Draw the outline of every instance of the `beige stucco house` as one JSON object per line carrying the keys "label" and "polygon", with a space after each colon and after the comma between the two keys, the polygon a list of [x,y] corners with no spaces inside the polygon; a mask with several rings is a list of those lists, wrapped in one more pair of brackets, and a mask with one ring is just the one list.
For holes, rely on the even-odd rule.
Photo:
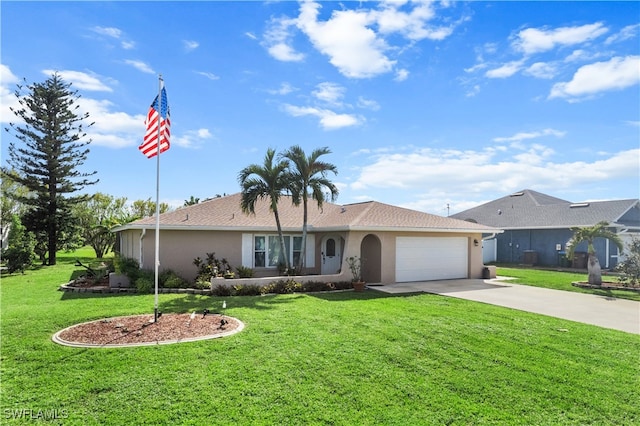
{"label": "beige stucco house", "polygon": [[[390,284],[400,282],[465,278],[481,278],[483,274],[482,237],[501,231],[492,227],[434,215],[372,201],[345,205],[324,203],[322,210],[310,202],[305,269],[304,274],[317,281],[317,275],[330,275],[333,281],[351,281],[351,274],[345,260],[351,255],[363,258],[363,278],[368,283]],[[246,215],[240,208],[240,193],[209,200],[160,215],[160,270],[171,269],[187,279],[194,279],[197,271],[192,261],[197,257],[205,258],[206,253],[214,252],[218,259],[225,258],[234,267],[241,265],[252,268],[256,277],[270,277],[279,275],[277,262],[279,246],[274,216],[267,201],[258,202],[254,215]],[[143,269],[154,269],[155,218],[149,217],[116,228],[120,253],[124,256],[137,259]],[[302,207],[293,206],[288,197],[283,197],[278,208],[286,244],[290,259],[299,259],[302,237]]]}

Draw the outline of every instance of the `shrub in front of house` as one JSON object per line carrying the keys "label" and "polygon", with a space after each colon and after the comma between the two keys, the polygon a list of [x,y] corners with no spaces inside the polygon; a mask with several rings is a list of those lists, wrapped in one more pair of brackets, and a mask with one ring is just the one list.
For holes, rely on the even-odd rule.
{"label": "shrub in front of house", "polygon": [[289,294],[302,291],[302,284],[294,280],[278,280],[269,283],[262,288],[262,293],[265,294],[269,293],[284,294]]}
{"label": "shrub in front of house", "polygon": [[302,284],[302,292],[318,292],[335,290],[335,284],[330,282],[316,281],[309,281]]}
{"label": "shrub in front of house", "polygon": [[212,295],[221,297],[230,296],[231,296],[233,292],[233,288],[230,286],[220,284],[215,286],[211,289]]}
{"label": "shrub in front of house", "polygon": [[165,270],[158,276],[159,284],[160,286],[166,288],[187,288],[192,287],[190,283],[171,270]]}
{"label": "shrub in front of house", "polygon": [[238,278],[253,278],[254,274],[254,273],[253,269],[248,267],[242,266],[237,266],[236,269],[238,274]]}
{"label": "shrub in front of house", "polygon": [[116,273],[127,276],[129,278],[130,282],[135,283],[138,278],[141,274],[139,263],[136,259],[116,255],[114,259],[114,269]]}
{"label": "shrub in front of house", "polygon": [[190,287],[195,288],[201,290],[209,290],[211,287],[211,283],[207,281],[200,280],[196,280]]}
{"label": "shrub in front of house", "polygon": [[139,270],[138,275],[134,282],[138,293],[153,293],[155,286],[155,276],[153,271],[143,270]]}
{"label": "shrub in front of house", "polygon": [[249,284],[251,285],[237,285],[233,286],[233,291],[232,295],[239,296],[256,296],[262,294],[262,287],[258,285]]}

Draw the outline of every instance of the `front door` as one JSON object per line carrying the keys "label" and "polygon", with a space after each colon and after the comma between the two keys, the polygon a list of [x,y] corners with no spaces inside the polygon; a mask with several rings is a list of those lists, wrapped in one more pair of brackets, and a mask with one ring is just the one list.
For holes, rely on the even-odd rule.
{"label": "front door", "polygon": [[321,274],[337,274],[341,267],[340,238],[333,236],[328,236],[323,238],[321,257]]}

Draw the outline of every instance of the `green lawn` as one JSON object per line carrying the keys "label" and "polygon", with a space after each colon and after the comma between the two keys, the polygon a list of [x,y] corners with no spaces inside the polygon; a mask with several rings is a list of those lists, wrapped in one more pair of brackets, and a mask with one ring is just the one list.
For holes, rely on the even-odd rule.
{"label": "green lawn", "polygon": [[[227,314],[243,321],[247,327],[241,333],[220,339],[150,347],[111,349],[68,348],[52,343],[51,336],[64,327],[98,318],[153,312],[153,295],[100,295],[58,292],[57,287],[74,273],[73,255],[62,255],[57,266],[1,278],[1,424],[33,423],[31,417],[59,416],[48,424],[253,425],[485,425],[631,425],[640,423],[640,336],[483,304],[428,294],[395,296],[370,291],[227,298]],[[180,294],[162,294],[159,298],[162,312],[182,312],[221,307],[222,298]]]}
{"label": "green lawn", "polygon": [[[525,268],[503,267],[501,266],[496,269],[499,276],[511,277],[516,279],[508,281],[511,283],[528,285],[568,291],[585,293],[640,301],[640,293],[625,290],[593,289],[588,289],[572,286],[572,282],[586,282],[588,279],[587,273],[561,272],[546,270]],[[603,281],[617,281],[617,277],[603,275]]]}

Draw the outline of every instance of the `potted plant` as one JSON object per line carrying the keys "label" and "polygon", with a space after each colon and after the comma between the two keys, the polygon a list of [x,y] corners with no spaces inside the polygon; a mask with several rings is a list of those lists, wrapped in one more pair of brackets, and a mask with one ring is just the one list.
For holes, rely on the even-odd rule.
{"label": "potted plant", "polygon": [[365,283],[362,278],[362,262],[360,257],[355,256],[347,257],[347,262],[353,277],[352,282],[355,291],[364,291]]}

